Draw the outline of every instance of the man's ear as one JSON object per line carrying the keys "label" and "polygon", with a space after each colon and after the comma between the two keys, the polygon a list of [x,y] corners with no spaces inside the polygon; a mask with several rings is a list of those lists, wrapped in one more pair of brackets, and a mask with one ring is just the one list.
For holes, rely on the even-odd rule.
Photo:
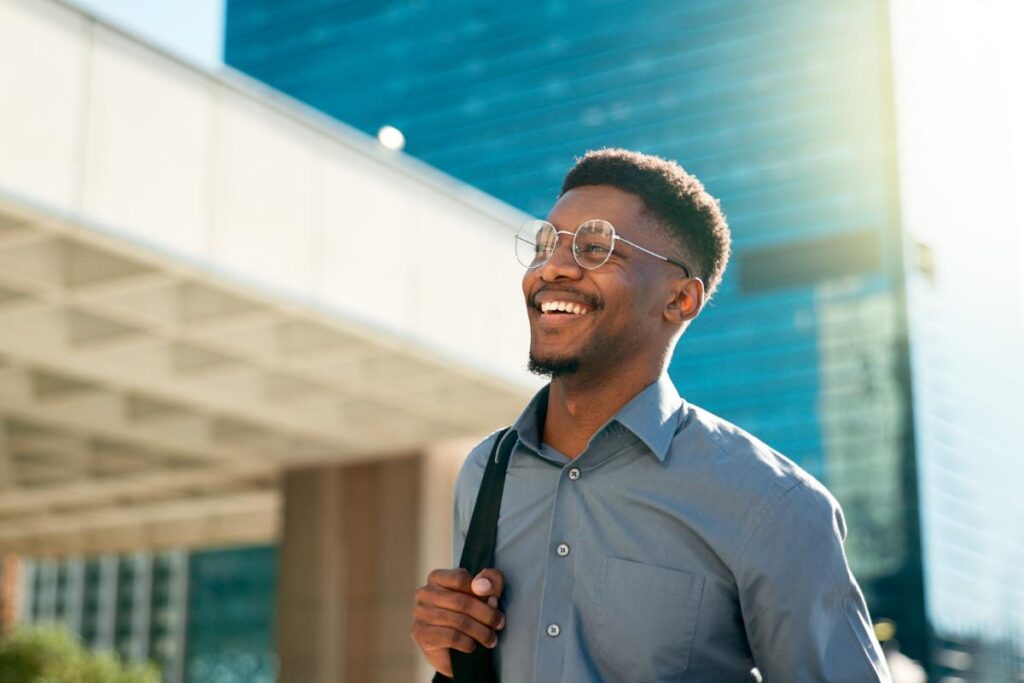
{"label": "man's ear", "polygon": [[666,319],[677,324],[683,324],[695,318],[701,311],[704,300],[704,286],[701,278],[679,278],[673,282],[671,296],[667,302],[664,311],[664,315]]}

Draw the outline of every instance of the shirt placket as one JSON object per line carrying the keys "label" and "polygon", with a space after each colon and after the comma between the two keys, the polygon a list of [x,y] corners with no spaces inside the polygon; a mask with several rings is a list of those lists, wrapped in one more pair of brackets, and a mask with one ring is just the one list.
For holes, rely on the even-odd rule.
{"label": "shirt placket", "polygon": [[573,603],[574,564],[576,555],[574,547],[578,540],[580,501],[579,488],[585,480],[584,467],[578,460],[567,464],[560,471],[554,499],[551,526],[547,545],[540,614],[538,622],[535,666],[533,680],[561,680],[564,674],[567,650],[573,646],[576,628]]}

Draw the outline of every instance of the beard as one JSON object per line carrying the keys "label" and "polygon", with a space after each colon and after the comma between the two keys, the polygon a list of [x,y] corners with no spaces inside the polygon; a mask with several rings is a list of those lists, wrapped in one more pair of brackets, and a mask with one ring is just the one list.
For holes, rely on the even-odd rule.
{"label": "beard", "polygon": [[552,379],[576,373],[579,369],[580,365],[580,357],[552,358],[544,358],[536,356],[531,352],[529,355],[528,370],[534,374]]}

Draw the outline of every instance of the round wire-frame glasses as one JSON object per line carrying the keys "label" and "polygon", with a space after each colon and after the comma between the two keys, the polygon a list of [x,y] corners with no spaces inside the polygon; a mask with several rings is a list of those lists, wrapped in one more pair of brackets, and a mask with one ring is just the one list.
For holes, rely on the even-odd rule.
{"label": "round wire-frame glasses", "polygon": [[611,257],[616,241],[621,241],[642,252],[682,268],[688,279],[692,277],[690,269],[681,262],[654,252],[631,241],[617,234],[614,227],[610,222],[600,219],[584,221],[574,232],[557,230],[551,223],[543,220],[529,221],[522,226],[515,237],[517,260],[528,269],[535,269],[544,265],[557,249],[560,235],[572,235],[572,253],[575,261],[581,268],[592,270],[604,265]]}

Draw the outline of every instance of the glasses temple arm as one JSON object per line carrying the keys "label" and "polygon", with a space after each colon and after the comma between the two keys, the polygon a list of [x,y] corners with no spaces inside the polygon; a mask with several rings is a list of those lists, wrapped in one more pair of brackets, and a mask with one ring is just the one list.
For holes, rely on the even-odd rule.
{"label": "glasses temple arm", "polygon": [[689,268],[684,264],[678,261],[656,253],[637,244],[623,237],[616,235],[616,239],[618,239],[641,251],[672,264],[682,268],[688,278],[692,277]]}

